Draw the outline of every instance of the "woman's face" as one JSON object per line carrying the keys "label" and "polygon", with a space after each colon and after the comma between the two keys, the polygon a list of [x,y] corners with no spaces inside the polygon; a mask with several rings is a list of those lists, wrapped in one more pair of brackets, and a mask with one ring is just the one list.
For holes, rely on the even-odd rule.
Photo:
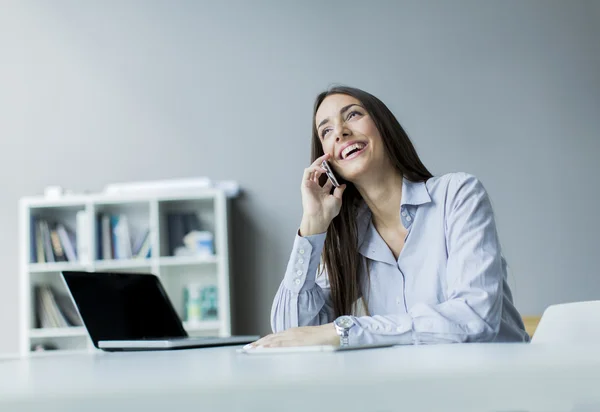
{"label": "woman's face", "polygon": [[363,108],[360,101],[354,97],[342,94],[334,94],[325,98],[317,110],[315,117],[317,132],[323,148],[324,153],[330,153],[329,162],[340,176],[349,181],[354,183],[368,172],[377,169],[377,165],[381,166],[386,159],[382,140],[378,130],[368,112]]}

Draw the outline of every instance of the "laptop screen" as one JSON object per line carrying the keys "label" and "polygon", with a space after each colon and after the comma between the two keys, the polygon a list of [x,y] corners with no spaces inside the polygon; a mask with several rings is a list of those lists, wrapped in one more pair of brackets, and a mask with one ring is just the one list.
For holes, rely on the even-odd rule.
{"label": "laptop screen", "polygon": [[98,340],[135,340],[180,337],[187,336],[181,322],[159,280],[155,275],[147,274],[66,271],[62,274],[85,325],[95,346],[98,347]]}

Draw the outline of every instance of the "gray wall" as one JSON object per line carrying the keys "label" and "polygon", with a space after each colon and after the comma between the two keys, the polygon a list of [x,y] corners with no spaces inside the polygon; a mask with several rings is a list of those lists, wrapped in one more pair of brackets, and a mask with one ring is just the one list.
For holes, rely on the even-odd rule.
{"label": "gray wall", "polygon": [[338,2],[60,1],[2,1],[0,6],[0,170],[3,182],[0,192],[0,351],[17,351],[17,203],[20,196],[41,193],[46,185],[57,184],[77,190],[100,190],[107,182],[197,176],[238,180],[246,193],[234,203],[236,332],[267,333],[272,299],[283,274],[301,212],[299,180],[308,161],[312,101],[317,92],[337,81],[366,89],[386,102],[408,131],[425,163],[435,174],[461,170],[479,175],[492,196],[505,252],[511,266],[510,283],[522,314],[539,314],[549,303],[600,298],[600,275],[597,262],[600,139],[600,21],[599,2],[569,1]]}

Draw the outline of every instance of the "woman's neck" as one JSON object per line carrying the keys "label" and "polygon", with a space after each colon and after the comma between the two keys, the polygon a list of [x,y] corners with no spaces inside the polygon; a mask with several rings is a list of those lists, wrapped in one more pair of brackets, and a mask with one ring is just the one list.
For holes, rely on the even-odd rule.
{"label": "woman's neck", "polygon": [[401,223],[400,218],[400,209],[402,193],[402,175],[394,169],[393,171],[377,176],[354,183],[356,187],[372,213],[372,218],[376,228],[387,229],[394,229]]}

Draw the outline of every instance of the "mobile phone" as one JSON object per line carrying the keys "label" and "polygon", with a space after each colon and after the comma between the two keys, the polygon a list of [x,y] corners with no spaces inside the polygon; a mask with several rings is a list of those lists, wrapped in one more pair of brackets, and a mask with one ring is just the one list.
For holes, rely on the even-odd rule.
{"label": "mobile phone", "polygon": [[340,185],[335,176],[329,164],[325,159],[322,163],[322,167],[326,170],[326,174],[331,181],[334,187],[339,187]]}

